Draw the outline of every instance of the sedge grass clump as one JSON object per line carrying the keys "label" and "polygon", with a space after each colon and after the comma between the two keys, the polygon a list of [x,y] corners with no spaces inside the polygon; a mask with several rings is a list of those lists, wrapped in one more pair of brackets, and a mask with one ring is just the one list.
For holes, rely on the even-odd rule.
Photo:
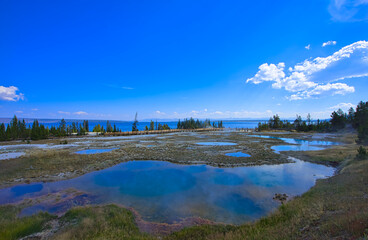
{"label": "sedge grass clump", "polygon": [[155,238],[140,232],[134,220],[134,216],[131,211],[114,205],[106,205],[108,206],[85,207],[80,207],[69,210],[62,218],[61,221],[66,227],[58,232],[53,238],[56,239],[126,239],[155,239]]}
{"label": "sedge grass clump", "polygon": [[13,206],[6,205],[4,206],[0,206],[0,239],[9,240],[14,239],[18,239],[32,234],[41,231],[47,222],[55,217],[47,213],[40,213],[36,215],[29,217],[25,217],[19,218],[17,215],[19,214],[20,208]]}
{"label": "sedge grass clump", "polygon": [[368,154],[366,149],[362,146],[361,146],[357,149],[357,153],[356,158],[360,160],[363,160],[368,158]]}

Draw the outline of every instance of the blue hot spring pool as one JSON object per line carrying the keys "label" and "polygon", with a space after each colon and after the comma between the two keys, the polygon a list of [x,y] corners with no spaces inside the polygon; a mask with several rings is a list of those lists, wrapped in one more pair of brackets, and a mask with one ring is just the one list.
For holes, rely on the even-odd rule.
{"label": "blue hot spring pool", "polygon": [[[15,186],[10,188],[0,189],[0,204],[14,203],[29,198],[44,196],[50,193],[55,193],[71,188],[82,191],[94,196],[91,200],[92,204],[116,203],[128,207],[134,208],[146,220],[151,221],[171,223],[186,217],[200,217],[219,222],[238,224],[257,219],[268,214],[277,208],[279,204],[272,199],[275,193],[285,193],[291,196],[299,195],[305,192],[315,184],[316,179],[332,176],[335,168],[301,161],[293,158],[294,163],[230,168],[220,168],[204,165],[180,165],[172,163],[159,161],[133,161],[122,163],[110,168],[89,173],[73,179],[47,183],[35,183]],[[29,215],[41,210],[54,213],[60,210],[57,204],[39,204],[24,209],[22,215]]]}
{"label": "blue hot spring pool", "polygon": [[335,145],[339,145],[342,144],[338,142],[326,141],[311,140],[306,140],[290,138],[285,138],[273,136],[263,135],[248,135],[251,137],[255,137],[273,139],[278,139],[283,141],[286,143],[291,144],[293,145],[282,145],[272,146],[271,149],[273,149],[276,153],[280,153],[282,151],[313,151],[322,150],[329,146]]}
{"label": "blue hot spring pool", "polygon": [[250,157],[252,156],[246,153],[240,152],[230,152],[232,153],[228,153],[224,154],[227,156],[234,157]]}
{"label": "blue hot spring pool", "polygon": [[119,148],[113,148],[109,149],[93,149],[81,150],[74,153],[78,154],[95,154],[109,152],[113,150],[117,149]]}
{"label": "blue hot spring pool", "polygon": [[237,145],[236,143],[228,142],[199,142],[195,144],[199,145],[212,146],[232,146]]}
{"label": "blue hot spring pool", "polygon": [[324,147],[320,147],[308,145],[279,145],[277,146],[272,146],[271,149],[272,149],[276,152],[274,153],[279,153],[282,151],[316,151],[325,149]]}

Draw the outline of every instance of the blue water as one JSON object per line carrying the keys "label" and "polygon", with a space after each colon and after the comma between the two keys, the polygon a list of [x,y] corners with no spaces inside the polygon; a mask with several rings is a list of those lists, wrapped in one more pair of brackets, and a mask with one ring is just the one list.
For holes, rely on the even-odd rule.
{"label": "blue water", "polygon": [[81,150],[74,153],[78,154],[95,154],[109,152],[113,150],[117,149],[119,148],[113,148],[109,149],[93,149]]}
{"label": "blue water", "polygon": [[251,137],[255,137],[271,139],[278,139],[284,141],[285,143],[294,144],[306,145],[323,146],[339,145],[342,144],[338,142],[324,141],[319,141],[315,140],[309,141],[311,140],[306,140],[291,138],[286,138],[273,136],[261,135],[248,135]]}
{"label": "blue water", "polygon": [[[226,128],[254,128],[258,126],[258,120],[246,120],[232,121],[226,120],[228,121],[223,121],[223,126]],[[116,121],[112,120],[108,122],[110,122],[112,126],[115,124],[117,128],[123,131],[131,131],[132,127],[133,121]],[[39,123],[40,123],[50,128],[53,126],[58,128],[61,119],[39,119]],[[89,129],[91,132],[98,123],[106,129],[107,120],[89,120]],[[178,121],[165,121],[161,122],[159,121],[156,123],[166,124],[172,129],[176,129]],[[149,128],[150,123],[149,121],[138,121],[138,130],[144,130],[147,125]],[[66,124],[71,126],[72,122],[77,122],[79,126],[79,124],[83,124],[83,120],[72,120],[66,119]],[[9,118],[0,118],[0,123],[4,122],[6,126],[11,119]],[[26,119],[27,124],[32,124],[34,120]],[[214,121],[217,122],[217,120]]]}
{"label": "blue water", "polygon": [[199,145],[212,146],[232,146],[237,145],[236,143],[226,142],[199,142],[195,144]]}
{"label": "blue water", "polygon": [[322,147],[321,147],[306,145],[280,145],[276,146],[272,146],[271,149],[273,149],[276,153],[280,153],[282,151],[316,151],[326,149]]}
{"label": "blue water", "polygon": [[[291,196],[302,194],[315,184],[316,179],[333,176],[334,168],[301,161],[295,159],[295,163],[231,168],[220,168],[203,165],[181,165],[159,161],[134,161],[126,162],[104,170],[94,172],[69,180],[45,183],[35,183],[0,189],[0,204],[12,203],[28,198],[42,196],[72,188],[88,193],[83,198],[94,196],[89,203],[94,204],[115,203],[134,208],[145,220],[171,223],[186,217],[200,217],[219,222],[238,224],[248,221],[254,220],[266,215],[277,208],[279,203],[271,199],[275,193],[285,193]],[[51,204],[50,202],[37,204],[23,210],[22,215],[29,215],[42,210],[54,213],[66,210],[78,202],[83,205],[84,201],[71,201],[67,204],[57,203]]]}
{"label": "blue water", "polygon": [[262,121],[260,120],[246,120],[232,121],[226,120],[228,121],[223,121],[223,126],[226,128],[233,128],[231,129],[240,128],[254,128],[258,127],[258,123]]}
{"label": "blue water", "polygon": [[273,136],[261,135],[248,135],[251,137],[255,137],[271,139],[278,139],[283,141],[286,143],[293,144],[291,145],[284,145],[272,146],[271,149],[273,149],[276,153],[280,153],[282,151],[316,151],[325,149],[326,146],[338,145],[342,144],[338,142],[325,141],[321,141],[311,140],[313,141],[299,139],[289,138],[285,138]]}
{"label": "blue water", "polygon": [[251,157],[251,155],[241,152],[235,152],[231,153],[227,153],[225,154],[226,156],[237,157]]}

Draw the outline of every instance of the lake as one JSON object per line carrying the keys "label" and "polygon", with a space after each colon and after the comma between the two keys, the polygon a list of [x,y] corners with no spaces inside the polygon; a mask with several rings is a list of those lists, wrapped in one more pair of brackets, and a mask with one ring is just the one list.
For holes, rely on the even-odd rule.
{"label": "lake", "polygon": [[[226,128],[233,128],[231,129],[240,128],[254,128],[258,126],[258,122],[263,120],[233,120],[235,121],[228,120],[223,121],[223,126]],[[115,124],[117,128],[123,131],[131,131],[132,127],[133,121],[121,121],[109,120],[112,126]],[[39,123],[44,125],[50,128],[53,126],[58,127],[61,119],[39,119]],[[98,123],[106,129],[106,120],[89,120],[89,130],[91,131]],[[159,121],[156,123],[166,124],[172,129],[176,129],[178,121]],[[147,125],[149,128],[150,122],[146,121],[139,121],[138,124],[138,130],[144,130]],[[65,119],[67,125],[71,125],[73,121],[79,124],[83,124],[83,120],[73,120]],[[9,118],[0,118],[0,123],[4,122],[6,126],[11,119]],[[31,125],[33,121],[29,119],[26,119],[26,122]],[[214,121],[217,122],[217,120]]]}

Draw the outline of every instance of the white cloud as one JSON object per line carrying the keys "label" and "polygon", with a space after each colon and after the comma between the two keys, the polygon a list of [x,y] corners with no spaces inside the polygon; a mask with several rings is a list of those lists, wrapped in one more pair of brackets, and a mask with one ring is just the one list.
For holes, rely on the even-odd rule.
{"label": "white cloud", "polygon": [[135,88],[129,87],[121,87],[122,89],[129,90],[133,90]]}
{"label": "white cloud", "polygon": [[60,111],[58,111],[59,114],[66,115],[70,115],[70,112]]}
{"label": "white cloud", "polygon": [[253,78],[249,78],[246,83],[251,82],[257,84],[261,83],[265,81],[273,81],[278,82],[285,77],[284,68],[285,68],[285,64],[281,62],[282,63],[276,64],[278,65],[273,64],[269,64],[265,63],[259,66],[259,70],[255,76]]}
{"label": "white cloud", "polygon": [[83,111],[77,111],[79,112],[75,112],[72,114],[77,115],[88,115],[88,113]]}
{"label": "white cloud", "polygon": [[305,45],[305,49],[310,50],[310,45],[309,43],[306,47]]}
{"label": "white cloud", "polygon": [[5,86],[0,86],[0,100],[9,101],[15,101],[22,100],[24,99],[24,95],[21,93],[17,94],[18,88],[14,86],[4,87]]}
{"label": "white cloud", "polygon": [[357,78],[368,77],[368,73],[364,73],[366,74],[359,74],[347,76],[344,76],[333,80],[332,82],[339,81],[347,79]]}
{"label": "white cloud", "polygon": [[154,112],[157,114],[160,115],[164,115],[167,114],[158,110]]}
{"label": "white cloud", "polygon": [[123,86],[115,84],[106,84],[104,85],[111,88],[122,89],[129,90],[133,90],[134,88],[127,86]]}
{"label": "white cloud", "polygon": [[40,109],[34,108],[33,107],[32,111],[38,111]]}
{"label": "white cloud", "polygon": [[336,45],[337,42],[335,41],[327,41],[329,42],[324,42],[322,45],[322,47],[325,47],[331,45]]}
{"label": "white cloud", "polygon": [[[311,98],[315,98],[324,95],[334,95],[338,94],[342,95],[354,92],[355,88],[344,83],[325,84],[326,78],[319,79],[315,75],[343,60],[349,59],[351,55],[357,51],[360,51],[362,55],[367,55],[368,45],[368,41],[359,41],[342,48],[338,51],[327,57],[319,57],[312,59],[307,59],[302,62],[297,64],[293,67],[288,67],[288,75],[284,73],[285,63],[279,63],[278,65],[265,63],[260,66],[258,71],[254,77],[247,79],[246,83],[250,83],[259,84],[263,82],[273,82],[272,87],[276,89],[284,89],[287,91],[296,93],[287,98],[290,100],[297,100]],[[342,80],[346,78],[351,78],[355,76],[359,77],[368,75],[368,69],[367,64],[363,62],[364,57],[359,59],[363,63],[360,67],[360,74],[357,75],[351,74],[347,68],[343,73],[344,75],[337,80]],[[353,68],[357,68],[356,64]]]}
{"label": "white cloud", "polygon": [[352,93],[355,92],[355,88],[344,83],[330,83],[323,85],[319,85],[314,88],[310,90],[310,89],[294,94],[289,97],[289,100],[297,100],[313,98],[318,98],[319,96],[326,95],[344,95],[348,93]]}
{"label": "white cloud", "polygon": [[24,112],[22,111],[16,111],[16,113],[20,114]]}
{"label": "white cloud", "polygon": [[336,105],[329,108],[329,109],[334,110],[342,109],[342,110],[346,111],[352,107],[353,108],[355,108],[355,105],[351,103],[340,103]]}
{"label": "white cloud", "polygon": [[331,15],[333,20],[338,21],[344,22],[359,21],[364,21],[368,20],[368,16],[367,12],[368,8],[368,0],[330,0],[330,4],[329,5],[328,10]]}
{"label": "white cloud", "polygon": [[219,110],[211,112],[210,111],[204,112],[206,111],[200,111],[192,110],[194,111],[180,113],[176,112],[173,112],[173,114],[168,114],[165,116],[169,117],[178,118],[182,119],[191,117],[203,119],[207,118],[212,119],[216,119],[237,118],[252,118],[256,119],[263,118],[268,118],[272,116],[273,115],[271,110],[263,111],[265,112],[255,111],[249,111],[245,110],[235,111],[221,111]]}

